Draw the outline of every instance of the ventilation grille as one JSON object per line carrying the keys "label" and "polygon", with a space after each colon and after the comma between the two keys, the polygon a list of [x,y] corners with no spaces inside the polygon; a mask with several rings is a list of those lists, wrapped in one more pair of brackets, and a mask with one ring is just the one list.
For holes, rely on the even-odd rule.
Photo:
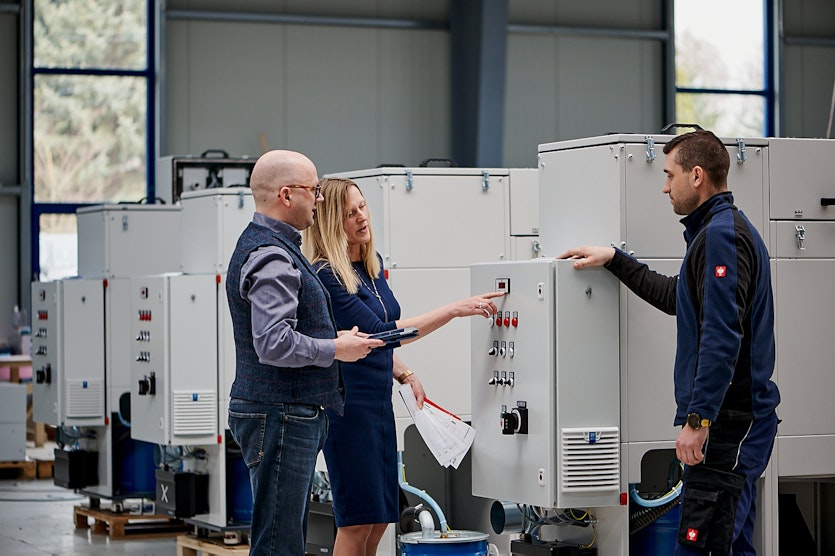
{"label": "ventilation grille", "polygon": [[103,380],[88,380],[75,379],[71,380],[67,380],[67,393],[66,418],[103,418],[105,405],[104,394],[105,389]]}
{"label": "ventilation grille", "polygon": [[575,428],[561,430],[560,469],[563,492],[593,492],[619,490],[620,463],[619,458],[619,431],[617,427],[583,429]]}
{"label": "ventilation grille", "polygon": [[215,434],[217,418],[217,396],[215,391],[184,391],[173,393],[173,435],[194,435]]}

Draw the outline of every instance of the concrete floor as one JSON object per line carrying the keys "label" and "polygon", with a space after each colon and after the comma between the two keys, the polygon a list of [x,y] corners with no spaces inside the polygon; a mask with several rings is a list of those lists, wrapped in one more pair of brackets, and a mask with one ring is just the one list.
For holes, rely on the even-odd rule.
{"label": "concrete floor", "polygon": [[[56,486],[51,479],[30,480],[0,480],[0,552],[3,556],[84,555],[124,554],[137,555],[174,556],[177,552],[176,537],[148,540],[110,540],[107,534],[93,534],[90,529],[75,529],[73,508],[77,505],[89,502],[88,498],[66,489]],[[48,447],[37,450],[50,451]]]}
{"label": "concrete floor", "polygon": [[93,534],[90,529],[76,529],[73,520],[73,509],[76,505],[87,502],[86,498],[66,489],[55,486],[49,478],[24,481],[0,480],[0,554],[8,556],[77,555],[121,554],[171,556],[176,555],[176,539],[134,540],[110,540],[106,534]]}

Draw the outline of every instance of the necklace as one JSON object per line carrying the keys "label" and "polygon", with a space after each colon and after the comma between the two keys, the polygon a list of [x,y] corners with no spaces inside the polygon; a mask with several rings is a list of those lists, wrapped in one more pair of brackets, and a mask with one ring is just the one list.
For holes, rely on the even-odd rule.
{"label": "necklace", "polygon": [[381,305],[384,313],[384,322],[388,322],[388,315],[386,307],[382,300],[377,288],[375,281],[371,278],[371,286],[368,285],[357,270],[356,268],[353,268],[355,274],[359,280],[361,284],[373,294],[377,299]]}

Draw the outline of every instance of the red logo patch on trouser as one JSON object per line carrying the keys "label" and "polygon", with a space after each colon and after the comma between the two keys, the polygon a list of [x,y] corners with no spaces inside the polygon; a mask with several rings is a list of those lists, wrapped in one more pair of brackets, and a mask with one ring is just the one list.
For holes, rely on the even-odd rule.
{"label": "red logo patch on trouser", "polygon": [[688,541],[693,542],[697,542],[699,534],[699,530],[698,529],[688,528],[687,530],[686,537]]}

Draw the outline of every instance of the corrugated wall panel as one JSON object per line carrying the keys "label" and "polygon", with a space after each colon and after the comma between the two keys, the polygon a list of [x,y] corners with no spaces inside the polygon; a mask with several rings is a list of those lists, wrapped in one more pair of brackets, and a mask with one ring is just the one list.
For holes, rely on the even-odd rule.
{"label": "corrugated wall panel", "polygon": [[438,30],[396,30],[350,27],[190,21],[175,20],[168,23],[167,90],[167,154],[198,154],[207,148],[222,148],[234,155],[260,155],[259,134],[263,133],[270,148],[291,148],[307,153],[316,163],[321,174],[398,161],[415,164],[422,158],[449,153],[449,69],[447,32]]}
{"label": "corrugated wall panel", "polygon": [[659,41],[568,36],[510,34],[508,53],[507,107],[505,117],[504,165],[511,167],[535,166],[536,162],[536,146],[540,143],[604,134],[611,131],[632,132],[656,132],[664,125],[661,121],[661,59],[662,45]]}

